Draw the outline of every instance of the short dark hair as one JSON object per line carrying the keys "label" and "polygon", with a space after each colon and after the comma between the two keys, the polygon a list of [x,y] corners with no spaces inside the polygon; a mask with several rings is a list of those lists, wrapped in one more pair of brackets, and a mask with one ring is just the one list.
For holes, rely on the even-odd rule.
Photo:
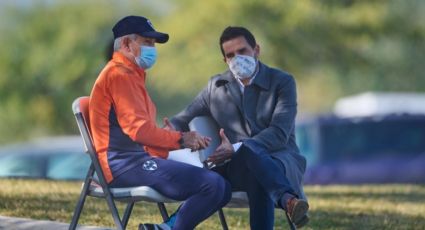
{"label": "short dark hair", "polygon": [[220,44],[220,48],[223,55],[224,57],[224,51],[222,45],[224,42],[228,41],[237,37],[243,36],[251,47],[254,48],[255,48],[256,44],[256,41],[252,33],[247,29],[243,27],[230,26],[226,28],[225,28],[220,37],[220,41],[219,39]]}

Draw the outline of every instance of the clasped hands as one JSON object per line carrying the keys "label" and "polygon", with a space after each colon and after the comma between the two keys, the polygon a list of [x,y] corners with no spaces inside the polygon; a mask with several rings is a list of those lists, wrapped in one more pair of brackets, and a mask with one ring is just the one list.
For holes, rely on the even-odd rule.
{"label": "clasped hands", "polygon": [[[223,164],[226,160],[230,159],[234,151],[233,147],[225,134],[223,129],[220,129],[219,134],[221,139],[221,143],[216,149],[213,154],[210,155],[206,161],[211,164],[218,165]],[[182,135],[183,147],[192,149],[192,151],[196,151],[208,147],[211,141],[211,137],[202,136],[193,130],[189,132],[184,132]],[[164,118],[163,121],[164,125],[164,129],[171,130],[175,130],[174,126],[169,122],[168,118]]]}
{"label": "clasped hands", "polygon": [[[184,132],[183,131],[181,139],[182,137],[181,143],[183,148],[189,148],[193,151],[195,151],[203,149],[207,147],[208,147],[209,143],[210,143],[211,139],[210,137],[203,136],[198,133],[194,131],[190,131],[188,132]],[[174,126],[172,124],[168,119],[169,118],[164,118],[163,120],[163,124],[164,124],[163,128],[167,130],[175,130]]]}

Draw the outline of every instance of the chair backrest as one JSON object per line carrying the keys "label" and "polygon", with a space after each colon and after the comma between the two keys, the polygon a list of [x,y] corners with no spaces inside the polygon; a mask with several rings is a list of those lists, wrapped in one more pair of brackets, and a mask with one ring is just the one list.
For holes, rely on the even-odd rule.
{"label": "chair backrest", "polygon": [[87,96],[83,96],[76,99],[74,101],[72,105],[73,112],[76,119],[79,130],[84,142],[86,153],[93,154],[95,155],[95,148],[92,139],[90,126],[89,113],[89,99],[91,99]]}
{"label": "chair backrest", "polygon": [[72,109],[77,122],[78,127],[81,135],[83,139],[86,152],[90,155],[97,177],[97,179],[104,191],[107,189],[107,184],[102,170],[99,162],[97,156],[91,133],[89,116],[89,103],[90,97],[86,96],[75,99],[72,105]]}

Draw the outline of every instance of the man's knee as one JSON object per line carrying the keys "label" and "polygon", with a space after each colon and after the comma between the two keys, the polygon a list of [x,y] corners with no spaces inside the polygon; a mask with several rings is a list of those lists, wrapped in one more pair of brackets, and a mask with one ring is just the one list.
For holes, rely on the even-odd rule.
{"label": "man's knee", "polygon": [[255,159],[256,156],[255,155],[256,153],[249,148],[243,145],[240,148],[232,158],[231,163],[236,164],[240,166],[245,165],[246,161],[250,159]]}
{"label": "man's knee", "polygon": [[215,198],[218,203],[225,204],[231,199],[231,184],[220,175],[212,171],[211,171],[209,172],[208,173],[208,180],[207,187],[208,193],[213,194],[214,194]]}
{"label": "man's knee", "polygon": [[202,173],[194,176],[200,177],[200,179],[203,183],[203,188],[206,189],[215,189],[216,187],[221,185],[222,181],[223,178],[215,172],[206,170],[202,170]]}
{"label": "man's knee", "polygon": [[240,149],[246,151],[251,151],[253,153],[260,154],[258,153],[263,153],[267,152],[267,148],[263,145],[251,139],[247,139],[249,140],[245,140],[241,146]]}
{"label": "man's knee", "polygon": [[242,160],[246,161],[247,160],[254,160],[263,155],[264,155],[265,151],[265,150],[258,145],[248,142],[248,143],[241,145],[241,146],[237,153],[236,157],[241,159]]}

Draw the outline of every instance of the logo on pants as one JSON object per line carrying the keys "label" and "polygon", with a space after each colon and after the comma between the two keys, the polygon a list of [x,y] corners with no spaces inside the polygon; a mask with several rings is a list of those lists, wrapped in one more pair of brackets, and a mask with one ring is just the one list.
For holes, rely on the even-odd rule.
{"label": "logo on pants", "polygon": [[143,169],[148,171],[152,171],[157,169],[158,167],[156,162],[152,160],[149,160],[143,163]]}

